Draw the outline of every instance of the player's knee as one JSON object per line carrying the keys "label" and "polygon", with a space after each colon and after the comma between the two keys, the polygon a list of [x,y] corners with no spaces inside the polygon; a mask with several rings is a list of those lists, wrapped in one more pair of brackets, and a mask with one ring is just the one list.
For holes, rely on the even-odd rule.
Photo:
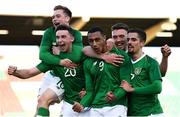
{"label": "player's knee", "polygon": [[50,103],[48,98],[42,95],[42,96],[39,97],[38,101],[38,105],[45,105],[43,104],[49,105],[49,103]]}
{"label": "player's knee", "polygon": [[43,104],[45,100],[40,96],[38,99],[38,105],[42,105]]}
{"label": "player's knee", "polygon": [[55,103],[57,103],[57,100],[52,97],[45,97],[41,96],[43,97],[39,98],[38,102],[41,104],[52,105]]}
{"label": "player's knee", "polygon": [[56,103],[60,103],[60,100],[58,99],[53,99],[55,100],[51,100],[50,103],[49,101],[50,105],[54,105]]}

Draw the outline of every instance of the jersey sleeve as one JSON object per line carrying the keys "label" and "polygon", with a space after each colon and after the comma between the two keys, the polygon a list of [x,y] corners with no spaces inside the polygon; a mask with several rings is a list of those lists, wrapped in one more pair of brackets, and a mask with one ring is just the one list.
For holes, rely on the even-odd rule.
{"label": "jersey sleeve", "polygon": [[82,40],[82,36],[80,32],[74,29],[73,31],[75,39],[74,44],[78,46],[82,46],[81,47],[83,46]]}
{"label": "jersey sleeve", "polygon": [[151,60],[150,64],[150,68],[149,71],[150,69],[149,74],[151,82],[153,82],[155,80],[162,80],[161,75],[160,68],[158,62],[155,60]]}
{"label": "jersey sleeve", "polygon": [[130,60],[130,57],[125,53],[121,55],[125,56],[124,57],[124,61],[123,64],[120,65],[120,73],[119,71],[120,75],[121,80],[125,80],[130,83],[131,74],[133,70],[132,69],[132,64]]}
{"label": "jersey sleeve", "polygon": [[137,94],[142,94],[140,95],[144,94],[142,95],[156,94],[160,93],[162,90],[162,82],[159,80],[154,81],[152,84],[142,87],[139,87],[135,88],[134,92],[132,93]]}
{"label": "jersey sleeve", "polygon": [[[121,82],[123,80],[125,80],[130,83],[130,79],[132,70],[132,65],[130,61],[130,59],[128,55],[125,54],[127,53],[123,54],[124,58],[124,60],[125,60],[123,64],[120,65],[120,71],[119,72]],[[118,99],[119,99],[127,94],[126,93],[126,92],[123,88],[119,87],[120,88],[116,89],[114,93],[117,98]]]}
{"label": "jersey sleeve", "polygon": [[87,61],[85,61],[83,66],[85,75],[85,81],[86,91],[86,95],[84,96],[80,102],[80,104],[81,104],[85,107],[89,107],[93,100],[93,95],[94,95],[93,91],[94,85],[93,87],[93,82],[89,72]]}
{"label": "jersey sleeve", "polygon": [[80,62],[81,61],[82,64],[88,57],[82,52],[81,58]]}
{"label": "jersey sleeve", "polygon": [[49,70],[51,69],[49,65],[43,62],[39,63],[36,67],[37,69],[44,73]]}
{"label": "jersey sleeve", "polygon": [[126,91],[120,87],[118,88],[116,88],[113,93],[114,93],[114,94],[116,98],[116,100],[118,100],[126,95]]}
{"label": "jersey sleeve", "polygon": [[51,51],[52,51],[53,36],[55,36],[55,33],[52,31],[51,33],[49,28],[49,30],[47,29],[44,34],[42,38],[41,44],[40,47],[40,51],[39,56],[40,60],[41,60],[46,63],[50,64],[59,65],[60,58],[57,56],[53,55]]}

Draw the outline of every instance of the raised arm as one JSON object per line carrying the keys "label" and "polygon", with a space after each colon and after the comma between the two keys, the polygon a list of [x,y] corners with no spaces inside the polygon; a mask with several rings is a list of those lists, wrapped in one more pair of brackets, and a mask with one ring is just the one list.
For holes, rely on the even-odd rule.
{"label": "raised arm", "polygon": [[162,59],[160,65],[160,69],[162,77],[164,77],[167,71],[168,65],[168,58],[171,53],[171,49],[170,48],[167,44],[161,47]]}
{"label": "raised arm", "polygon": [[8,74],[11,75],[15,76],[21,79],[27,79],[37,75],[41,73],[41,71],[40,71],[35,67],[28,69],[17,69],[17,67],[15,66],[9,66],[8,69]]}

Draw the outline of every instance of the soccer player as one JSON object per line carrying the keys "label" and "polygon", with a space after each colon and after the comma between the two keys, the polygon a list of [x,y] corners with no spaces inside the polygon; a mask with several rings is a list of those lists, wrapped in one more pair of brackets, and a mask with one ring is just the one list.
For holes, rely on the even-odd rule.
{"label": "soccer player", "polygon": [[137,28],[133,28],[128,31],[128,52],[131,58],[131,59],[133,66],[133,71],[131,79],[131,84],[129,84],[126,80],[122,81],[121,87],[125,90],[130,93],[128,103],[128,116],[148,116],[152,115],[160,117],[163,116],[163,111],[161,107],[160,103],[158,99],[158,94],[161,92],[162,88],[162,80],[159,65],[157,61],[144,53],[142,49],[144,46],[146,39],[146,33],[142,30]]}
{"label": "soccer player", "polygon": [[83,65],[84,66],[84,70],[86,83],[86,94],[82,99],[80,103],[75,103],[73,109],[78,112],[83,112],[84,108],[87,107],[91,107],[90,111],[88,112],[90,116],[95,117],[105,116],[110,117],[110,116],[115,117],[119,116],[124,117],[126,116],[127,112],[127,102],[126,93],[123,89],[119,88],[119,83],[120,85],[122,80],[130,80],[131,68],[131,63],[129,57],[124,51],[120,50],[120,51],[115,48],[114,48],[109,52],[107,48],[105,35],[101,28],[97,27],[94,27],[88,31],[88,41],[93,50],[98,54],[107,53],[113,53],[118,54],[124,56],[124,61],[121,67],[112,65],[107,63],[102,60],[96,58],[92,58],[90,57],[86,59]]}
{"label": "soccer player", "polygon": [[[57,27],[56,37],[57,39],[57,43],[61,52],[58,56],[59,58],[63,59],[67,58],[74,62],[75,63],[79,64],[77,67],[71,68],[61,66],[57,65],[48,64],[44,62],[41,63],[37,66],[35,68],[22,70],[16,70],[18,69],[13,70],[13,67],[9,67],[8,72],[11,76],[12,75],[22,78],[28,78],[38,74],[42,72],[45,72],[49,70],[53,70],[54,75],[60,77],[62,84],[57,84],[51,85],[50,89],[56,93],[57,87],[60,91],[62,89],[59,87],[63,85],[65,91],[64,94],[64,101],[62,109],[62,113],[64,117],[75,116],[78,114],[72,110],[72,104],[74,104],[74,101],[79,102],[80,100],[79,92],[85,87],[83,69],[79,63],[84,60],[83,59],[82,47],[80,46],[73,45],[72,43],[74,40],[73,34],[73,30],[69,27],[64,25],[61,25]],[[49,108],[48,101],[47,103],[41,106],[39,105],[38,113],[36,113],[40,116],[49,116],[48,106]]]}
{"label": "soccer player", "polygon": [[[46,63],[49,64],[59,65],[67,67],[72,68],[76,66],[71,60],[67,59],[62,59],[52,53],[52,46],[54,51],[55,46],[54,48],[53,44],[55,43],[56,45],[56,38],[55,29],[56,29],[58,25],[62,24],[69,25],[70,21],[72,17],[72,12],[67,7],[59,5],[58,5],[54,7],[54,12],[52,18],[52,20],[53,26],[48,28],[43,35],[40,47],[40,55],[39,53],[40,60],[41,60]],[[48,71],[50,72],[46,72],[43,79],[42,84],[40,87],[39,93],[38,96],[38,106],[41,105],[43,105],[43,103],[48,103],[49,106],[52,102],[50,100],[55,101],[56,99],[58,103],[60,101],[63,94],[63,89],[57,95],[48,88],[49,87],[52,85],[59,83],[60,81],[58,77],[54,76],[52,71]],[[74,36],[74,39],[73,44],[77,45],[78,46],[82,46],[82,36],[80,32],[74,29],[72,29],[72,32]]]}

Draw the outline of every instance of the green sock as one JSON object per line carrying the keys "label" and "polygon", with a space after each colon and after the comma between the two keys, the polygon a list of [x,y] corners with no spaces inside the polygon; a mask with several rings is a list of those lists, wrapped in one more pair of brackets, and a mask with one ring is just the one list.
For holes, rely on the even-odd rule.
{"label": "green sock", "polygon": [[37,115],[44,116],[46,117],[49,116],[49,110],[45,108],[41,107],[39,107],[37,113]]}

